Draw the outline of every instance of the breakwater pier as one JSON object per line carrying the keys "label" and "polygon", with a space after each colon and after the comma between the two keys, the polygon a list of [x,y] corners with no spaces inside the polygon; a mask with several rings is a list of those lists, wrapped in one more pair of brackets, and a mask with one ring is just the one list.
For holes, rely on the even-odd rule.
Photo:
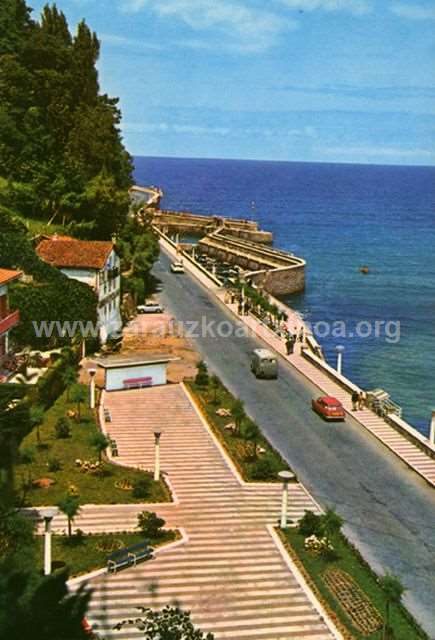
{"label": "breakwater pier", "polygon": [[167,237],[174,237],[179,245],[183,245],[183,237],[198,237],[197,246],[200,252],[225,263],[242,268],[246,278],[272,295],[282,296],[303,291],[305,286],[305,260],[290,253],[273,248],[273,234],[260,228],[256,221],[213,215],[202,215],[184,211],[169,211],[158,208],[164,191],[155,187],[135,187],[129,190],[133,201],[143,203],[144,210],[152,219],[152,225],[160,233]]}

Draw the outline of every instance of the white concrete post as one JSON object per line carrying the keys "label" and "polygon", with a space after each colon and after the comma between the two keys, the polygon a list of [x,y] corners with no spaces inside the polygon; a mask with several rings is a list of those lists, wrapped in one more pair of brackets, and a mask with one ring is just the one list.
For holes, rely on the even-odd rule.
{"label": "white concrete post", "polygon": [[160,442],[161,432],[154,432],[155,442],[155,462],[154,475],[154,479],[156,482],[160,480]]}
{"label": "white concrete post", "polygon": [[336,345],[337,359],[337,364],[336,368],[338,373],[341,375],[342,373],[343,356],[344,346],[340,345]]}
{"label": "white concrete post", "polygon": [[52,556],[51,551],[51,538],[52,534],[51,529],[51,524],[53,519],[57,512],[57,509],[45,509],[42,513],[44,520],[45,525],[44,536],[44,575],[50,575],[51,573]]}
{"label": "white concrete post", "polygon": [[431,444],[435,446],[435,410],[432,410],[432,413],[430,427],[430,432],[429,439]]}
{"label": "white concrete post", "polygon": [[95,368],[91,368],[88,370],[90,377],[90,407],[91,409],[95,409],[95,376],[97,371]]}
{"label": "white concrete post", "polygon": [[280,525],[281,529],[287,528],[288,522],[288,485],[290,480],[294,478],[294,474],[288,471],[281,471],[278,475],[283,482],[282,503],[281,512]]}
{"label": "white concrete post", "polygon": [[83,338],[81,345],[81,359],[84,359],[86,356],[86,342]]}

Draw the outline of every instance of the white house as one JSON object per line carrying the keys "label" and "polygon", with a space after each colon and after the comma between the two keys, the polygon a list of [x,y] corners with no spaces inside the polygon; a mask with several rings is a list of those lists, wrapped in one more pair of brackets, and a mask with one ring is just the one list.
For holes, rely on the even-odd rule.
{"label": "white house", "polygon": [[37,255],[47,263],[60,269],[66,276],[85,283],[94,289],[98,298],[98,316],[100,339],[104,343],[110,335],[117,333],[122,328],[122,323],[120,310],[121,298],[120,260],[114,249],[114,244],[109,241],[91,241],[79,240],[66,236],[53,235],[49,237],[45,236],[41,239],[36,248]]}

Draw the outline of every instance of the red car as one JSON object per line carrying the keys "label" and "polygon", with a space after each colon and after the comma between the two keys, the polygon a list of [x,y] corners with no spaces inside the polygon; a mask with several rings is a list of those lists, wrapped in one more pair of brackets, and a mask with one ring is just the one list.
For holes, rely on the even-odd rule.
{"label": "red car", "polygon": [[329,396],[322,396],[312,400],[312,409],[326,420],[345,420],[345,412],[343,407],[340,401],[333,397]]}

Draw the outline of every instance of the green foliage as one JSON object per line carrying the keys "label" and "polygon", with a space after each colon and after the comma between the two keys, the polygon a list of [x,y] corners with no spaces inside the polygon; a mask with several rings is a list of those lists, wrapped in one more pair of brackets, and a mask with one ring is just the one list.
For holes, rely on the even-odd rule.
{"label": "green foliage", "polygon": [[244,402],[239,399],[235,399],[231,407],[231,414],[235,422],[236,427],[236,431],[239,432],[244,419],[245,419],[246,415],[244,407]]}
{"label": "green foliage", "polygon": [[132,163],[122,144],[119,128],[120,114],[116,100],[100,94],[96,66],[100,46],[97,38],[83,21],[79,24],[75,35],[71,36],[64,14],[54,6],[44,8],[39,22],[30,20],[26,4],[19,0],[8,0],[0,15],[0,53],[2,65],[2,80],[0,84],[0,174],[9,180],[7,198],[9,203],[26,215],[52,221],[92,222],[91,235],[106,239],[122,225],[128,212],[128,188],[131,184]]}
{"label": "green foliage", "polygon": [[20,269],[33,278],[33,282],[19,282],[10,287],[10,300],[11,308],[18,308],[20,312],[20,323],[12,331],[12,339],[22,345],[28,345],[37,349],[56,347],[70,344],[72,336],[63,336],[55,329],[51,335],[38,334],[34,327],[40,327],[40,322],[53,320],[61,323],[78,321],[95,323],[97,317],[96,310],[97,300],[95,292],[85,284],[69,278],[56,269],[39,259],[28,236],[26,227],[6,208],[0,205],[0,264],[5,268]]}
{"label": "green foliage", "polygon": [[121,260],[121,270],[123,274],[123,290],[129,293],[134,297],[136,304],[143,302],[147,294],[152,288],[153,282],[150,273],[152,267],[159,255],[159,248],[158,239],[150,224],[146,222],[141,223],[137,217],[129,217],[126,223],[123,227],[117,239],[116,248]]}
{"label": "green foliage", "polygon": [[88,394],[87,388],[83,385],[78,383],[71,387],[70,391],[70,395],[71,401],[77,404],[78,417],[80,421],[81,418],[81,404],[87,400]]}
{"label": "green foliage", "polygon": [[203,387],[207,387],[209,383],[209,378],[207,365],[204,361],[200,361],[197,366],[197,373],[195,378],[195,382],[198,386]]}
{"label": "green foliage", "polygon": [[45,416],[44,408],[40,406],[33,406],[30,410],[30,421],[32,429],[36,429],[36,436],[38,445],[41,445],[40,427],[44,420],[44,414]]}
{"label": "green foliage", "polygon": [[304,516],[300,520],[298,525],[298,529],[299,533],[305,537],[308,537],[315,534],[319,538],[322,534],[321,516],[316,514],[311,511],[306,510]]}
{"label": "green foliage", "polygon": [[100,431],[96,432],[91,440],[91,445],[97,450],[99,463],[102,458],[102,454],[106,449],[110,443],[107,437]]}
{"label": "green foliage", "polygon": [[80,504],[79,497],[68,494],[58,503],[58,507],[62,513],[64,513],[67,518],[68,522],[68,537],[70,538],[72,535],[72,524],[74,519],[78,514],[80,510]]}
{"label": "green foliage", "polygon": [[146,537],[154,538],[158,538],[162,533],[162,527],[164,527],[165,523],[164,519],[159,517],[153,512],[145,511],[139,513],[137,517],[138,521],[138,527]]}
{"label": "green foliage", "polygon": [[148,477],[142,477],[137,479],[136,479],[133,485],[133,492],[132,490],[133,497],[139,499],[144,498],[148,498],[150,494],[151,484],[151,479]]}
{"label": "green foliage", "polygon": [[71,433],[71,428],[70,421],[66,416],[61,416],[57,421],[55,427],[55,437],[58,439],[66,439],[70,437]]}
{"label": "green foliage", "polygon": [[162,611],[157,611],[147,608],[139,607],[143,617],[121,621],[114,628],[120,630],[126,627],[134,627],[141,631],[147,640],[214,640],[214,636],[210,633],[204,633],[194,627],[190,618],[190,613],[184,612],[179,608],[167,605]]}
{"label": "green foliage", "polygon": [[20,450],[19,455],[19,462],[22,464],[30,464],[34,461],[36,453],[35,448],[33,447],[27,446],[29,447],[24,447]]}
{"label": "green foliage", "polygon": [[262,458],[258,459],[253,466],[251,473],[252,479],[260,481],[271,480],[276,479],[277,474],[279,470],[276,460],[269,455],[267,455]]}
{"label": "green foliage", "polygon": [[56,457],[52,457],[48,459],[47,465],[49,472],[56,472],[61,470],[62,468],[62,464],[59,458]]}
{"label": "green foliage", "polygon": [[216,375],[212,375],[210,379],[210,387],[213,393],[213,404],[217,404],[218,400],[218,392],[221,384],[219,379]]}
{"label": "green foliage", "polygon": [[391,612],[391,605],[400,603],[403,594],[405,589],[398,578],[390,574],[386,574],[379,579],[379,584],[384,594],[386,603],[385,606],[385,620],[383,634],[384,640],[386,640],[394,637],[390,622]]}

